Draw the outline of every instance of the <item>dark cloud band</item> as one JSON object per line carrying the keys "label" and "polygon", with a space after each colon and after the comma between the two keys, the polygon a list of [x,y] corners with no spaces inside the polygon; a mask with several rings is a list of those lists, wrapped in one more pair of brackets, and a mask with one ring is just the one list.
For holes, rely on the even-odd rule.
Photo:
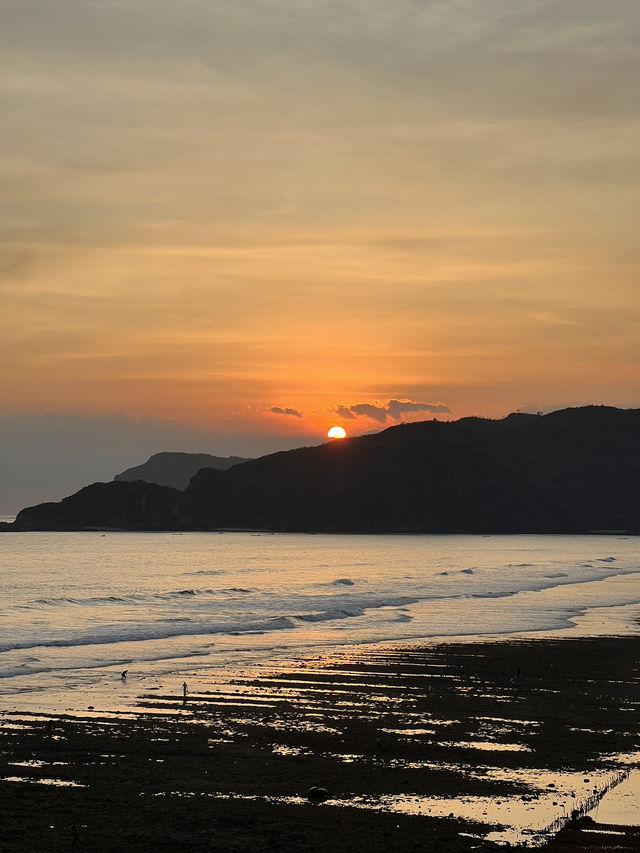
{"label": "dark cloud band", "polygon": [[367,417],[380,423],[384,424],[388,419],[399,420],[404,414],[416,412],[426,412],[434,414],[452,414],[451,409],[444,404],[439,403],[435,404],[423,402],[403,401],[391,399],[386,406],[378,406],[367,403],[357,404],[347,407],[340,405],[331,411],[340,417],[347,419],[354,419],[360,417]]}
{"label": "dark cloud band", "polygon": [[274,406],[269,408],[269,412],[276,414],[296,417],[297,418],[302,418],[302,414],[299,410],[292,408],[283,408],[278,406]]}

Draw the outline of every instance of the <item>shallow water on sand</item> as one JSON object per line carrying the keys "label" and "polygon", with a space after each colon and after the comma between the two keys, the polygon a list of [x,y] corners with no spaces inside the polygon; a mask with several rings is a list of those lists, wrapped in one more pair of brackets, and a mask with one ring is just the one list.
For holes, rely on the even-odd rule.
{"label": "shallow water on sand", "polygon": [[[585,612],[604,630],[621,607],[640,604],[640,541],[623,536],[352,536],[228,533],[107,533],[7,533],[0,536],[0,709],[19,706],[27,699],[47,705],[49,694],[90,689],[101,683],[122,688],[122,700],[145,679],[184,673],[209,665],[231,667],[251,661],[298,656],[332,646],[373,642],[550,631],[569,627]],[[127,669],[127,680],[121,682],[120,672]]]}

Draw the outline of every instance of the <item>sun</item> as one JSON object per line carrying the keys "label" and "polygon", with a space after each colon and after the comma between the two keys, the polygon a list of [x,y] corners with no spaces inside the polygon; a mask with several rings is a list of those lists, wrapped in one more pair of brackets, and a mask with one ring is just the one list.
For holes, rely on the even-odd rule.
{"label": "sun", "polygon": [[329,438],[334,439],[342,439],[346,438],[346,432],[344,428],[340,426],[334,426],[329,429],[327,434]]}

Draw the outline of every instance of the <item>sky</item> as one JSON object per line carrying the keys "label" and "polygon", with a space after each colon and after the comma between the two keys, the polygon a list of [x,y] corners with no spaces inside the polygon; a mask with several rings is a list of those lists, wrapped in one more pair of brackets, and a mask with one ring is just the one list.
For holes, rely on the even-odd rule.
{"label": "sky", "polygon": [[324,440],[328,427],[339,422],[351,435],[423,418],[501,417],[510,412],[595,403],[640,406],[640,216],[640,5],[634,0],[234,0],[6,0],[0,6],[2,115],[0,305],[0,462],[17,483],[35,455],[55,471],[33,494],[58,498],[80,423],[87,460],[99,458],[104,477],[163,448],[251,455]]}

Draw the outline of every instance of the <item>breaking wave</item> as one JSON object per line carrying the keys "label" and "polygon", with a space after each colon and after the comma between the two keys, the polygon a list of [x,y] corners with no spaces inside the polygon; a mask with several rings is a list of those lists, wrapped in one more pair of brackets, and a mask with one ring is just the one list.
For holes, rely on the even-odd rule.
{"label": "breaking wave", "polygon": [[67,648],[77,646],[88,646],[135,642],[191,636],[252,633],[295,629],[302,624],[347,619],[364,615],[367,610],[415,603],[416,599],[401,597],[368,602],[361,607],[339,607],[317,612],[286,614],[265,619],[222,622],[201,620],[197,621],[181,618],[166,619],[150,623],[134,623],[106,625],[90,630],[54,632],[24,641],[0,643],[0,652],[41,648]]}
{"label": "breaking wave", "polygon": [[236,594],[248,594],[255,591],[249,588],[237,587],[226,587],[228,588],[186,589],[146,594],[130,594],[122,596],[113,595],[82,598],[78,597],[57,597],[36,599],[17,606],[24,610],[35,607],[84,606],[97,606],[114,604],[118,605],[132,603],[137,604],[156,601],[168,601],[175,599],[203,597]]}

